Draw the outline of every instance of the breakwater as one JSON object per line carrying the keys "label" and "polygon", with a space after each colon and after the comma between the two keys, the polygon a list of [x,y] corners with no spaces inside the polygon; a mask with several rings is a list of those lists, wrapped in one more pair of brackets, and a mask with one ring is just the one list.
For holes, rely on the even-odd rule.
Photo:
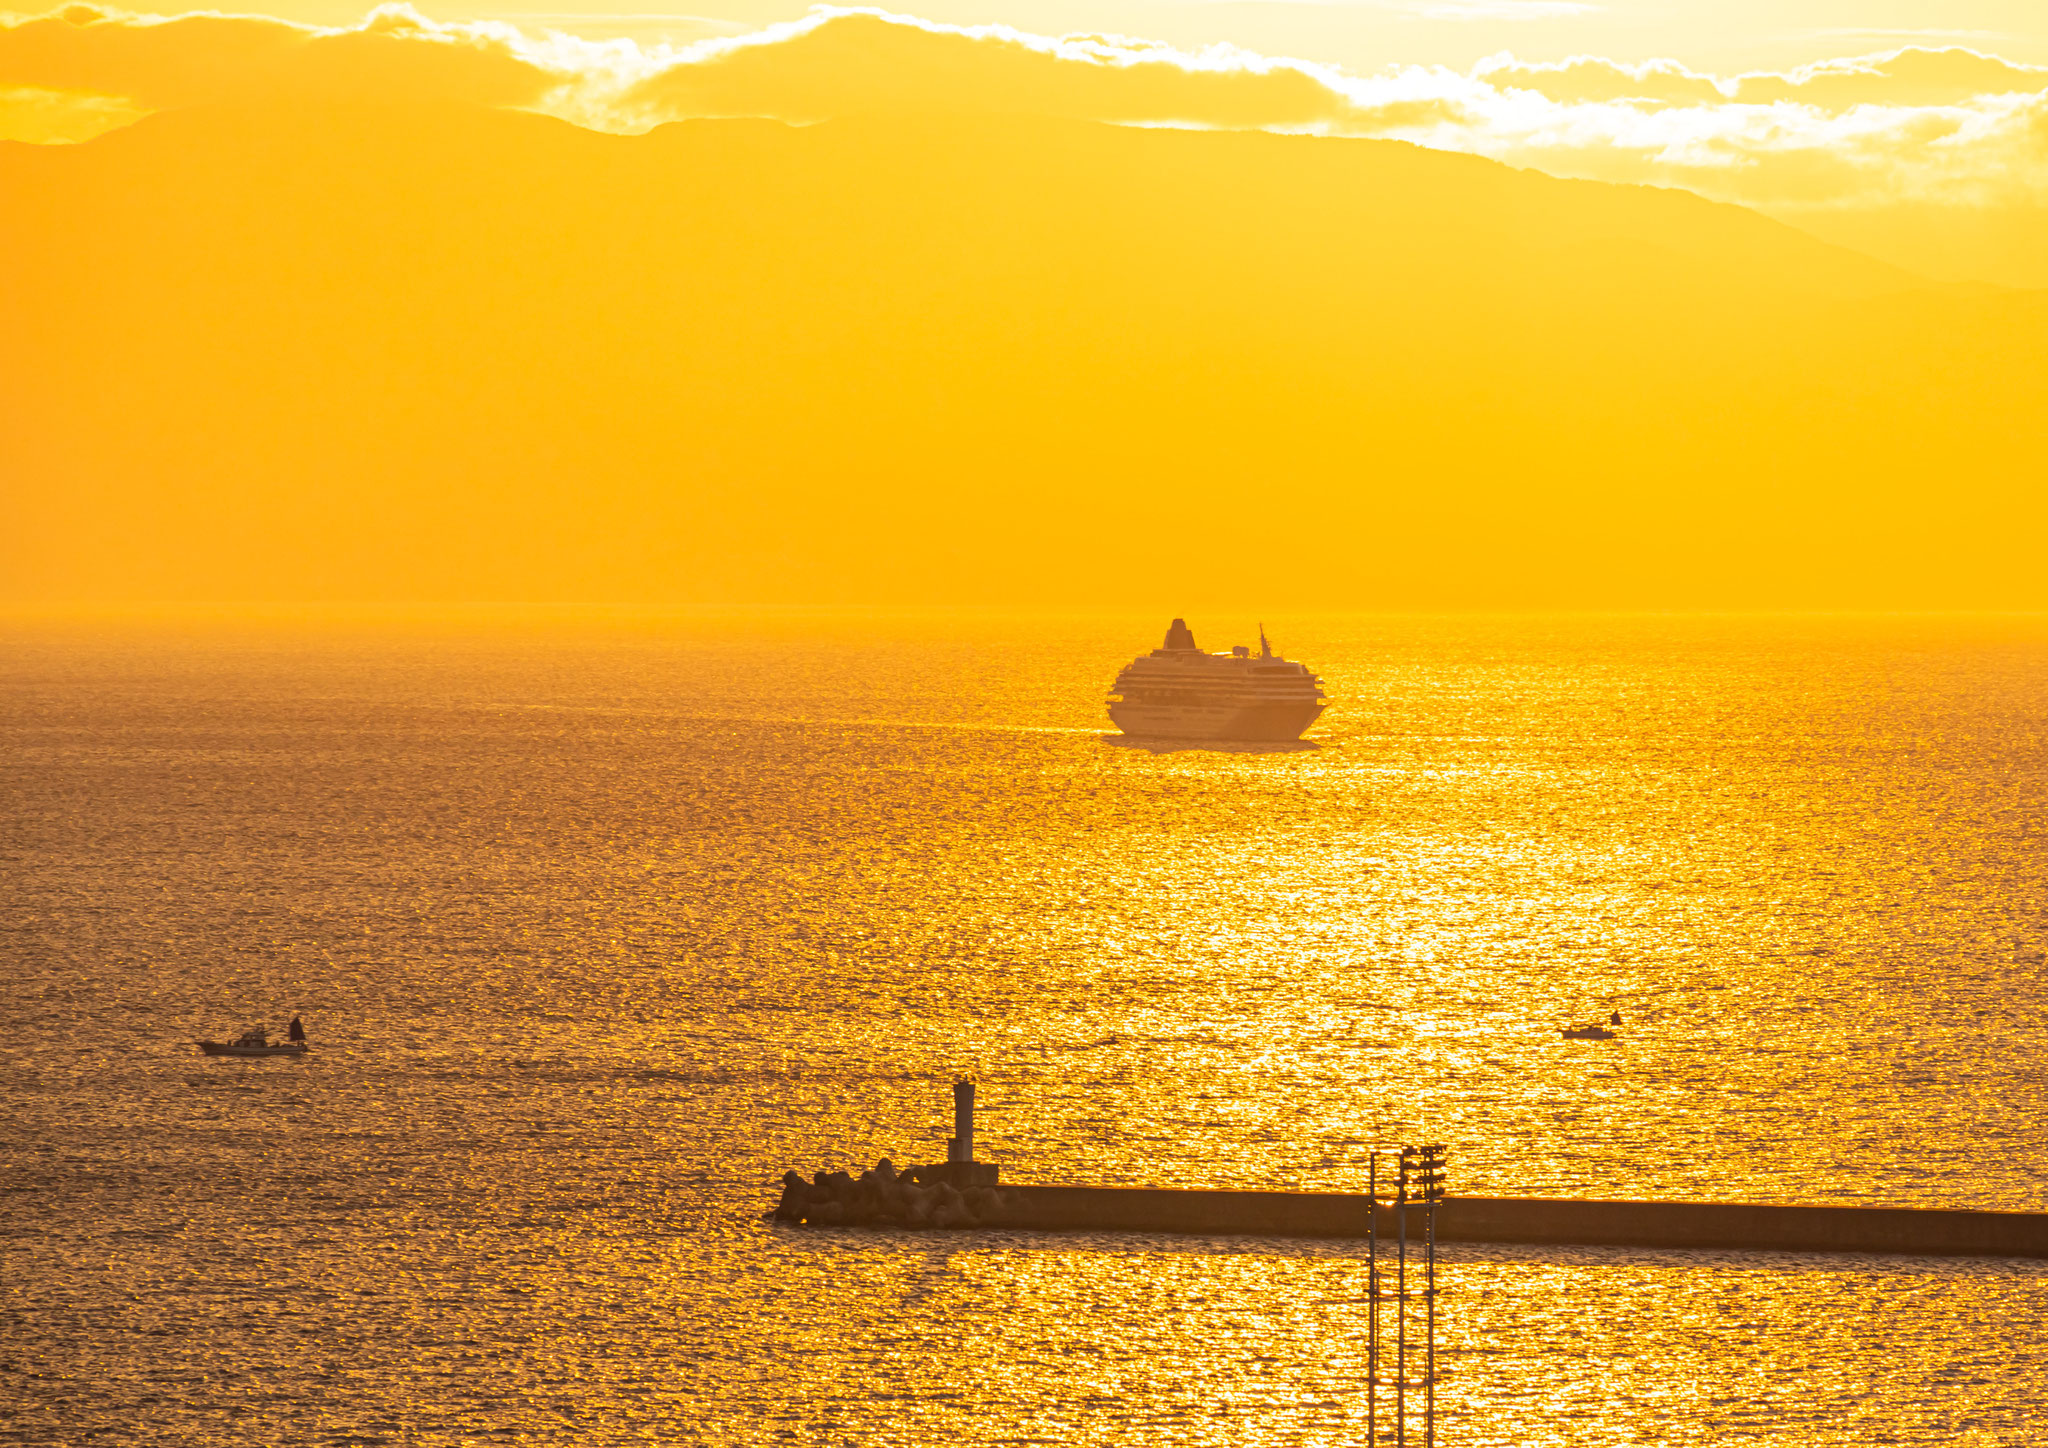
{"label": "breakwater", "polygon": [[898,1169],[886,1158],[856,1178],[846,1171],[818,1172],[809,1180],[792,1171],[784,1175],[781,1195],[770,1216],[786,1224],[813,1226],[888,1226],[945,1228],[1025,1225],[1017,1188],[998,1189],[996,1168],[972,1162],[954,1162]]}
{"label": "breakwater", "polygon": [[[1558,1244],[1808,1252],[2048,1257],[2048,1213],[1863,1207],[1451,1196],[1438,1205],[1434,1235],[1439,1242]],[[1371,1224],[1369,1200],[1361,1194],[1018,1185],[954,1184],[964,1162],[906,1172],[824,1173],[808,1182],[790,1173],[776,1215],[783,1221],[813,1225],[857,1225],[1314,1237],[1365,1237]],[[1383,1242],[1397,1235],[1399,1209],[1382,1201],[1376,1226]],[[1420,1207],[1411,1207],[1411,1231],[1419,1230]]]}
{"label": "breakwater", "polygon": [[2048,1213],[1937,1209],[1609,1200],[1474,1197],[1446,1199],[1439,1211],[1438,1240],[1517,1243],[1601,1244],[1649,1247],[1726,1248],[1806,1252],[2048,1257]]}

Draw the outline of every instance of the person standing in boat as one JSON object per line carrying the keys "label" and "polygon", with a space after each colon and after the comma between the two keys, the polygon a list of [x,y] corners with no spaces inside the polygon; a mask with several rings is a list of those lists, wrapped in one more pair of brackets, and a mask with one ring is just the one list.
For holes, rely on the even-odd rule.
{"label": "person standing in boat", "polygon": [[304,1028],[299,1017],[295,1015],[289,1024],[288,1040],[295,1043],[304,1043],[306,1039]]}

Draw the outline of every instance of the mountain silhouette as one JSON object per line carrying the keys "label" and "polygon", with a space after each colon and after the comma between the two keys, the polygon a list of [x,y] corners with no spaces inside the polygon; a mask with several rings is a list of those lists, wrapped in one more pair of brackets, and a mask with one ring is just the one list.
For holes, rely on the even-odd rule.
{"label": "mountain silhouette", "polygon": [[21,599],[603,599],[669,601],[1134,603],[1207,598],[1368,607],[2041,606],[2048,592],[2031,551],[2044,521],[2031,416],[2048,380],[2043,295],[1940,286],[1743,210],[1670,190],[1567,181],[1401,143],[982,116],[873,116],[798,127],[763,121],[691,121],[624,138],[525,113],[454,106],[275,106],[170,110],[78,146],[0,146],[0,371],[11,413],[0,439],[0,590]]}

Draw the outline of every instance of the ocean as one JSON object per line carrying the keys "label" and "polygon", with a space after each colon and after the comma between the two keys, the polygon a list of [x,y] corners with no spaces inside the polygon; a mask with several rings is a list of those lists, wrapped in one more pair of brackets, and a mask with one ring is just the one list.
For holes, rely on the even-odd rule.
{"label": "ocean", "polygon": [[[1268,617],[1274,645],[1320,673],[1335,702],[1301,748],[1148,748],[1109,734],[1102,701],[1116,669],[1163,634],[1167,616],[534,610],[10,617],[0,632],[0,1443],[1361,1444],[1364,1438],[1364,1249],[1332,1242],[782,1228],[764,1219],[782,1172],[942,1159],[955,1077],[980,1083],[979,1153],[1019,1181],[1356,1190],[1374,1144],[1445,1141],[1453,1192],[2048,1209],[2048,618],[1823,617]],[[2048,1431],[2048,1262],[1463,1246],[1442,1248],[1438,1443],[1456,1445],[2039,1443]],[[193,1044],[300,1015],[314,1046],[301,1060],[205,1059]],[[1257,618],[1190,615],[1204,647],[1256,641]],[[1560,1025],[1623,1014],[1614,1042],[1563,1041]]]}

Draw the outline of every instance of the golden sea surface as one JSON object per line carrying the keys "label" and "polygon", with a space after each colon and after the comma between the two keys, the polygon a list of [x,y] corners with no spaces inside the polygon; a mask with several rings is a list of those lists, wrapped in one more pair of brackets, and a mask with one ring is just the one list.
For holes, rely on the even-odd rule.
{"label": "golden sea surface", "polygon": [[[1336,698],[1301,749],[1148,749],[1106,734],[1105,687],[1166,617],[474,612],[10,620],[0,645],[0,1443],[1359,1444],[1364,1438],[1363,1251],[1349,1242],[786,1229],[762,1220],[780,1172],[942,1157],[954,1075],[981,1082],[980,1150],[1014,1181],[1355,1189],[1373,1142],[1447,1141],[1454,1192],[2047,1208],[2048,620],[1889,618],[1270,618],[1267,628]],[[1443,1253],[1441,1444],[2032,1444],[2048,1433],[2048,1263],[1460,1246]],[[302,1014],[315,1046],[306,1060],[207,1060],[192,1042]],[[1206,647],[1253,640],[1256,619],[1194,615]],[[1564,1042],[1560,1024],[1621,1010],[1620,1040]]]}

